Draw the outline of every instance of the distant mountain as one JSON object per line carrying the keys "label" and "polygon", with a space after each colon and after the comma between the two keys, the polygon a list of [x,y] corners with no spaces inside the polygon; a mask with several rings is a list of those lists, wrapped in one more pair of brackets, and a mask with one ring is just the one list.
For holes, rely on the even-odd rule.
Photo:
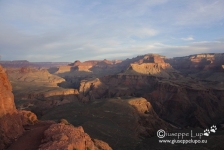
{"label": "distant mountain", "polygon": [[58,66],[70,64],[72,62],[30,62],[26,60],[16,60],[12,61],[0,61],[0,65],[4,66],[2,67],[13,68],[28,67],[43,68],[48,68]]}

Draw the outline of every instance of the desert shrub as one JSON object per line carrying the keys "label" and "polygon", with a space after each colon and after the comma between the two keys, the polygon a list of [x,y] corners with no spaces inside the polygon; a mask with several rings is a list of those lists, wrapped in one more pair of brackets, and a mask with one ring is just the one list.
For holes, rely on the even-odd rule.
{"label": "desert shrub", "polygon": [[66,119],[62,119],[58,122],[61,123],[62,123],[66,125],[70,125],[70,124]]}
{"label": "desert shrub", "polygon": [[88,146],[86,150],[91,150]]}

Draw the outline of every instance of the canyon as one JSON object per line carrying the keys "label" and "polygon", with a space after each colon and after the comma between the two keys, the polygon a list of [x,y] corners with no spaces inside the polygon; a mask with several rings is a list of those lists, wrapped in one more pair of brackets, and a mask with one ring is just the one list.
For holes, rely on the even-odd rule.
{"label": "canyon", "polygon": [[91,149],[96,150],[102,149],[101,146],[108,150],[112,150],[111,149],[108,144],[102,141],[98,140],[93,141],[89,136],[89,135],[85,133],[82,127],[75,127],[69,124],[63,122],[59,123],[52,121],[39,121],[34,113],[24,110],[17,110],[15,106],[13,93],[12,92],[12,87],[9,81],[4,69],[0,65],[0,125],[0,132],[1,130],[0,139],[0,149],[15,149],[19,150],[30,149],[37,149],[42,150],[51,149],[65,149],[69,150],[78,149],[83,149],[83,150],[87,148]]}
{"label": "canyon", "polygon": [[[0,124],[4,124],[3,120],[10,120],[8,125],[1,126],[11,132],[15,130],[12,135],[8,136],[3,136],[10,133],[6,132],[0,138],[4,140],[6,144],[2,144],[0,149],[14,144],[18,144],[24,142],[18,138],[23,138],[27,129],[41,129],[43,133],[41,140],[36,144],[36,148],[43,149],[53,149],[61,146],[61,149],[69,149],[73,148],[82,149],[114,149],[118,150],[133,149],[173,149],[176,147],[171,145],[158,143],[157,131],[160,129],[170,132],[197,130],[202,131],[214,124],[218,127],[217,134],[209,137],[208,140],[212,141],[212,144],[202,145],[189,145],[186,149],[198,148],[205,149],[224,149],[224,144],[221,142],[214,143],[215,139],[222,141],[224,137],[223,129],[224,119],[224,53],[206,53],[174,58],[169,58],[156,54],[147,54],[124,60],[91,60],[83,62],[77,60],[72,63],[68,62],[60,63],[35,63],[24,61],[19,64],[5,61],[4,63],[0,62],[5,68],[0,68],[1,72],[1,83],[0,120]],[[66,119],[68,123],[59,122],[62,119]],[[182,148],[180,144],[176,149]],[[19,142],[14,142],[17,137]]]}

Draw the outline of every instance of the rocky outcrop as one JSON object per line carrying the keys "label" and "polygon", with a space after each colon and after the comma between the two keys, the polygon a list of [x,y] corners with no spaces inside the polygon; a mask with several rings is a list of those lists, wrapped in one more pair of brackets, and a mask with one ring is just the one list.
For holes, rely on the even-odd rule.
{"label": "rocky outcrop", "polygon": [[50,68],[49,70],[53,73],[58,74],[67,72],[71,71],[72,67],[70,66],[60,66],[58,67]]}
{"label": "rocky outcrop", "polygon": [[20,117],[17,113],[13,113],[15,114],[7,114],[1,117],[0,118],[0,149],[3,150],[5,149],[11,144],[18,138],[23,134],[24,130],[22,121]]}
{"label": "rocky outcrop", "polygon": [[1,84],[0,89],[0,117],[1,117],[7,114],[12,114],[17,112],[15,106],[14,101],[14,97],[12,93],[12,87],[4,70],[0,65],[0,86]]}
{"label": "rocky outcrop", "polygon": [[[18,149],[35,148],[35,150],[38,145],[40,149],[46,150],[47,149],[66,149],[70,150],[76,149],[85,150],[87,149],[98,150],[94,143],[91,139],[88,134],[84,133],[82,127],[75,128],[74,126],[62,124],[53,124],[46,121],[41,124],[36,124],[38,122],[37,117],[35,114],[29,111],[21,110],[17,111],[15,107],[14,98],[13,99],[12,89],[11,85],[3,68],[0,65],[0,140],[0,149],[6,149],[10,144],[13,150],[16,146]],[[41,132],[45,131],[45,137],[42,142],[43,143],[39,146],[38,143],[41,137]],[[29,69],[22,69],[22,73],[30,73]],[[33,127],[34,123],[35,127],[33,130],[29,130],[29,126]],[[24,135],[24,125],[28,131]],[[24,146],[24,144],[29,136],[32,136]],[[30,147],[25,145],[33,145]],[[14,142],[15,142],[15,145],[11,145]],[[37,141],[31,141],[36,139]],[[109,145],[107,149],[110,149]],[[52,125],[49,127],[50,123]],[[17,143],[15,141],[18,139]]]}
{"label": "rocky outcrop", "polygon": [[73,66],[74,70],[85,71],[90,71],[89,69],[96,67],[94,68],[103,68],[110,67],[108,66],[115,64],[113,63],[115,62],[111,61],[105,59],[103,60],[91,60],[83,62],[81,62],[78,60],[71,64],[68,65]]}
{"label": "rocky outcrop", "polygon": [[12,141],[19,137],[23,132],[24,130],[22,124],[22,122],[20,116],[17,111],[15,107],[13,94],[12,93],[12,89],[11,85],[3,68],[0,65],[0,133],[0,149],[4,149],[5,148],[10,144],[12,143]]}
{"label": "rocky outcrop", "polygon": [[102,145],[106,148],[103,150],[111,150],[111,148],[103,142],[96,141],[97,145],[96,147],[94,143],[91,139],[89,135],[85,133],[82,127],[75,127],[71,125],[66,125],[62,123],[58,123],[60,124],[54,124],[49,127],[44,133],[44,140],[43,138],[42,143],[39,147],[39,150],[53,150],[58,149],[69,150],[73,150],[75,149],[80,150],[84,150],[88,149],[93,150],[101,150],[97,147],[101,147]]}
{"label": "rocky outcrop", "polygon": [[144,63],[142,64],[131,64],[128,69],[123,73],[126,74],[138,74],[151,75],[161,77],[163,77],[168,78],[173,76],[169,74],[173,74],[171,73],[176,71],[167,63]]}
{"label": "rocky outcrop", "polygon": [[122,67],[126,68],[119,74],[132,75],[149,75],[166,78],[175,78],[175,74],[177,74],[177,71],[174,69],[172,67],[169,63],[165,63],[164,60],[165,57],[157,54],[145,54],[147,55],[138,56],[134,58],[125,60],[116,66],[122,68]]}
{"label": "rocky outcrop", "polygon": [[18,112],[21,117],[22,124],[23,126],[28,125],[32,125],[38,122],[37,116],[32,112],[30,111],[23,110],[19,110]]}
{"label": "rocky outcrop", "polygon": [[107,143],[97,139],[92,139],[94,143],[95,147],[96,150],[112,150],[112,149]]}
{"label": "rocky outcrop", "polygon": [[109,144],[113,149],[133,149],[141,139],[147,137],[151,137],[155,135],[157,130],[162,129],[168,131],[171,129],[170,125],[158,117],[151,105],[147,100],[143,98],[129,97],[116,97],[118,98],[102,99],[97,99],[86,104],[80,103],[72,103],[58,106],[53,109],[47,110],[49,111],[40,118],[47,121],[50,118],[57,120],[61,118],[66,118],[71,124],[75,125],[81,125],[88,134],[93,138],[103,140]]}
{"label": "rocky outcrop", "polygon": [[42,141],[43,144],[41,144],[39,150],[47,150],[60,149],[69,150],[78,149],[82,150],[87,149],[87,146],[90,149],[94,149],[94,144],[91,139],[84,131],[82,127],[79,127],[75,128],[75,127],[71,125],[66,125],[61,123],[59,124],[54,124],[49,127],[44,133],[44,138]]}
{"label": "rocky outcrop", "polygon": [[131,98],[128,102],[131,106],[135,108],[135,109],[139,115],[140,116],[139,120],[139,124],[140,126],[137,130],[138,134],[144,137],[150,137],[156,134],[155,131],[162,129],[166,130],[166,131],[170,129],[169,124],[164,121],[160,119],[154,110],[150,102],[143,98]]}

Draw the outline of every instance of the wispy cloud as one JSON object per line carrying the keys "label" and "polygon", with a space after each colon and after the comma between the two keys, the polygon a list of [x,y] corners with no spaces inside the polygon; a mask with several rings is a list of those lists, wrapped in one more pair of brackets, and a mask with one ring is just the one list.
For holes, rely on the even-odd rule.
{"label": "wispy cloud", "polygon": [[[74,0],[55,1],[51,0],[26,1],[11,0],[13,1],[0,1],[0,53],[3,59],[13,60],[14,59],[27,59],[31,61],[73,61],[77,59],[81,60],[106,58],[109,59],[127,55],[127,57],[147,53],[158,53],[170,56],[184,55],[190,53],[203,52],[219,52],[224,43],[214,43],[214,41],[223,41],[224,37],[223,22],[224,24],[224,1],[214,1],[200,0],[196,1],[192,0],[187,1],[169,0],[144,0],[140,1],[136,0],[127,0],[121,1],[115,0],[111,1],[99,0],[90,1]],[[208,41],[204,43],[199,41]]]}
{"label": "wispy cloud", "polygon": [[223,8],[224,4],[224,1],[220,0],[212,1],[200,0],[196,1],[192,0],[189,0],[188,3],[185,8],[177,14],[175,18],[176,20],[176,24],[179,25],[199,25],[205,26],[217,23],[218,22],[223,20],[224,16],[223,12],[224,12]]}
{"label": "wispy cloud", "polygon": [[190,36],[186,38],[181,38],[181,40],[187,41],[191,41],[195,39],[191,36]]}

